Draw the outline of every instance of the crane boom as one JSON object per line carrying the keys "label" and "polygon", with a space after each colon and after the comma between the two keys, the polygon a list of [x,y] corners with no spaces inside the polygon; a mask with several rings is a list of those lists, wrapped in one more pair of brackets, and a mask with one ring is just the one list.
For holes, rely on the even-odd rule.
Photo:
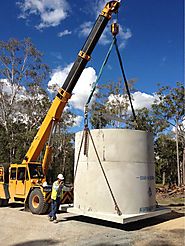
{"label": "crane boom", "polygon": [[73,90],[79,78],[87,63],[90,59],[90,56],[101,35],[107,24],[112,14],[117,12],[121,1],[111,1],[107,3],[98,17],[84,45],[78,55],[63,85],[59,90],[49,110],[46,115],[44,120],[39,129],[22,163],[35,162],[43,149],[55,124],[60,120],[63,110],[71,96]]}

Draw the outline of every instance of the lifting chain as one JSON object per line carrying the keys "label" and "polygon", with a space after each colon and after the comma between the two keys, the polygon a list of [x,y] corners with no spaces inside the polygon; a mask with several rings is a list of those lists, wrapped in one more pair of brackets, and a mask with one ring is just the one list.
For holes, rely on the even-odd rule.
{"label": "lifting chain", "polygon": [[84,135],[84,154],[87,158],[88,156],[88,154],[89,140],[88,127],[84,129],[85,134]]}

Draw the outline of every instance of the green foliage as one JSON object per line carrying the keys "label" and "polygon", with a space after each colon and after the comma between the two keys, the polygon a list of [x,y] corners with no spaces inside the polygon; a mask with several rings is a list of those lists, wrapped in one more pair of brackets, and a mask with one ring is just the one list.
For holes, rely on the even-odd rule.
{"label": "green foliage", "polygon": [[66,182],[73,182],[73,176],[74,156],[74,134],[69,132],[69,128],[73,126],[75,117],[75,114],[73,113],[68,109],[68,110],[64,111],[61,119],[57,125],[57,126],[53,135],[53,156],[52,165],[50,166],[50,170],[52,169],[51,174],[52,172],[52,178],[56,178],[58,173],[62,172],[64,174]]}
{"label": "green foliage", "polygon": [[107,125],[108,125],[110,121],[109,120],[105,118],[106,110],[106,109],[105,105],[99,104],[101,103],[94,102],[92,105],[91,110],[92,114],[91,115],[90,121],[92,126],[92,128],[96,129],[103,128]]}
{"label": "green foliage", "polygon": [[[0,41],[0,105],[0,162],[17,163],[21,163],[33,140],[49,108],[51,102],[45,90],[42,86],[42,84],[47,77],[49,71],[48,66],[42,63],[42,53],[35,48],[30,39],[26,39],[22,41],[11,39],[8,42]],[[63,113],[62,118],[58,125],[53,138],[53,158],[50,170],[50,176],[54,180],[59,172],[63,172],[67,181],[73,181],[74,143],[74,135],[68,132],[68,130],[74,123],[75,115],[68,110]],[[43,152],[40,157],[41,161],[43,157]]]}
{"label": "green foliage", "polygon": [[159,89],[157,93],[158,99],[156,99],[156,103],[154,105],[153,109],[155,110],[156,114],[161,115],[161,117],[166,118],[167,120],[171,119],[172,120],[173,119],[175,123],[180,121],[184,118],[185,113],[184,108],[184,101],[185,91],[184,86],[181,82],[177,82],[175,88],[171,88],[170,86],[164,86],[160,88]]}
{"label": "green foliage", "polygon": [[15,84],[19,86],[24,85],[31,83],[41,84],[47,77],[49,69],[47,65],[42,62],[42,56],[41,52],[36,49],[32,42],[30,38],[26,38],[22,41],[13,38],[6,41],[0,41],[0,72],[1,78],[7,79],[11,84]]}
{"label": "green foliage", "polygon": [[[2,149],[6,149],[6,158],[2,158],[2,161],[9,162],[16,162],[20,163],[23,159],[23,158],[33,139],[44,116],[43,113],[47,112],[49,101],[48,97],[43,97],[42,100],[38,99],[34,101],[30,100],[30,102],[25,98],[19,101],[15,101],[14,106],[14,111],[13,109],[14,114],[10,115],[9,116],[6,121],[6,129],[3,125],[3,120],[2,122],[0,131],[6,141],[4,140],[2,143]],[[48,103],[45,103],[45,99]],[[35,112],[38,111],[38,114]]]}
{"label": "green foliage", "polygon": [[2,142],[2,149],[5,149],[6,155],[1,154],[1,160],[8,162],[21,162],[42,120],[45,113],[48,109],[49,101],[48,95],[46,93],[41,87],[42,82],[46,79],[49,71],[48,66],[42,62],[42,55],[34,46],[29,38],[22,41],[15,39],[11,39],[6,42],[4,41],[0,41],[0,117],[1,133],[6,141]]}
{"label": "green foliage", "polygon": [[62,172],[64,174],[66,183],[67,182],[73,182],[74,154],[74,134],[68,132],[62,133],[61,132],[57,134],[56,133],[55,138],[54,146],[53,157],[52,166],[50,167],[52,170],[53,178],[56,178],[58,174]]}
{"label": "green foliage", "polygon": [[[162,176],[165,171],[165,175],[168,182],[171,181],[169,182],[177,183],[177,167],[176,148],[176,143],[173,135],[167,134],[168,135],[161,134],[155,141],[155,154],[156,172],[157,182],[162,183]],[[180,155],[180,161],[182,161],[183,151],[183,147],[181,143],[179,147]]]}
{"label": "green foliage", "polygon": [[0,124],[0,163],[3,162],[8,163],[9,161],[9,147],[8,149],[9,140],[8,136],[7,136],[5,128]]}
{"label": "green foliage", "polygon": [[126,127],[130,129],[134,129],[146,131],[151,132],[153,133],[155,137],[160,133],[164,131],[165,129],[169,127],[170,124],[164,119],[162,119],[155,114],[151,108],[141,108],[143,109],[139,109],[135,110],[137,121],[137,125],[132,123],[134,122],[134,120],[132,115],[127,119],[126,123]]}
{"label": "green foliage", "polygon": [[[50,105],[50,101],[46,91],[42,88],[42,84],[45,80],[49,71],[47,65],[42,63],[42,54],[35,48],[30,39],[19,41],[11,38],[8,42],[0,41],[0,78],[5,79],[0,81],[0,162],[14,162],[20,163],[27,151]],[[158,183],[162,181],[162,173],[165,172],[168,180],[176,180],[177,174],[177,158],[175,137],[172,130],[175,126],[178,131],[179,160],[183,163],[182,153],[185,146],[185,129],[183,125],[184,115],[184,87],[182,83],[178,82],[175,88],[165,87],[161,87],[156,94],[157,98],[153,105],[149,109],[145,108],[136,111],[137,119],[137,127],[133,122],[133,118],[128,111],[129,103],[128,96],[122,82],[118,81],[117,83],[113,82],[103,85],[96,90],[96,100],[92,103],[91,112],[91,124],[93,128],[114,127],[136,129],[153,132],[155,137],[155,158],[157,179]],[[53,138],[53,154],[52,165],[50,168],[50,175],[54,180],[59,172],[63,172],[67,181],[72,182],[73,178],[74,150],[74,134],[69,132],[69,128],[74,124],[75,114],[67,110],[63,114],[61,119],[55,130]],[[129,81],[130,92],[134,92],[133,81]]]}
{"label": "green foliage", "polygon": [[183,133],[180,135],[184,135],[185,131],[185,129],[183,125],[183,121],[185,117],[185,109],[184,104],[185,90],[183,85],[181,82],[177,82],[175,88],[172,88],[168,86],[162,87],[158,89],[157,95],[158,97],[155,102],[152,106],[153,111],[159,120],[168,122],[168,126],[172,128],[173,127],[177,127],[179,132]]}
{"label": "green foliage", "polygon": [[[155,154],[156,172],[157,182],[161,182],[163,173],[165,172],[167,180],[173,179],[177,180],[177,153],[175,136],[173,132],[175,126],[178,131],[178,138],[179,152],[178,154],[180,162],[184,163],[183,157],[183,149],[185,146],[185,129],[182,121],[185,119],[184,104],[184,97],[185,93],[183,84],[177,81],[176,87],[172,88],[168,86],[159,88],[156,94],[156,99],[153,105],[149,108],[135,109],[137,120],[137,124],[134,123],[133,116],[128,113],[128,108],[129,104],[128,97],[120,81],[117,83],[112,83],[101,86],[92,105],[92,112],[91,123],[93,128],[114,127],[134,129],[152,132],[154,134],[155,146]],[[130,85],[131,92],[134,92],[133,81]],[[122,118],[122,122],[118,120]]]}
{"label": "green foliage", "polygon": [[[91,117],[90,121],[93,128],[115,127],[121,128],[125,126],[126,121],[129,116],[128,111],[129,101],[128,96],[126,92],[125,86],[123,84],[121,80],[117,81],[119,82],[112,82],[105,84],[102,85],[97,88],[97,93],[95,94],[95,98],[96,98],[92,104],[91,111]],[[133,93],[134,89],[133,85],[135,81],[133,80],[128,81],[129,87]]]}

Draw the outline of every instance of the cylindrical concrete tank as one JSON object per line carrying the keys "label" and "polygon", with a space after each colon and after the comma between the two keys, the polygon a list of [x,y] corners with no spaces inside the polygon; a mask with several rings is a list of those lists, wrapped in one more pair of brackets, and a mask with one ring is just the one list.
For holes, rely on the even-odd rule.
{"label": "cylindrical concrete tank", "polygon": [[[152,134],[147,132],[135,130],[121,129],[98,129],[90,131],[97,151],[112,191],[119,208],[123,214],[136,214],[154,211],[156,207],[155,194],[155,178],[154,161],[153,138]],[[90,137],[88,143],[88,156],[84,155],[84,141],[80,151],[80,146],[82,139],[83,132],[77,132],[75,140],[75,169],[77,170],[75,178],[74,191],[74,208],[81,210],[83,214],[87,214],[88,212],[95,213],[117,214],[112,196],[102,171]],[[77,164],[78,153],[80,152],[80,157]]]}

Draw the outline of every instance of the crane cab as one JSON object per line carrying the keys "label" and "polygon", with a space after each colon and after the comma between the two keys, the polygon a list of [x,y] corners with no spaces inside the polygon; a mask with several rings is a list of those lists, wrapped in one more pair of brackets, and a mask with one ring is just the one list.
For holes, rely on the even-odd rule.
{"label": "crane cab", "polygon": [[30,209],[32,213],[36,213],[40,214],[46,212],[46,208],[49,208],[49,203],[51,190],[51,186],[43,187],[44,176],[41,163],[28,163],[24,164],[9,164],[11,165],[0,164],[0,206],[8,205],[8,202],[13,203],[17,202],[21,202],[25,204]]}
{"label": "crane cab", "polygon": [[33,188],[37,185],[39,186],[42,185],[42,180],[44,176],[42,172],[42,168],[41,164],[32,164],[28,163],[30,164],[11,164],[9,168],[9,188],[10,198],[10,202],[17,202],[17,201],[21,202],[25,202],[30,191]]}

